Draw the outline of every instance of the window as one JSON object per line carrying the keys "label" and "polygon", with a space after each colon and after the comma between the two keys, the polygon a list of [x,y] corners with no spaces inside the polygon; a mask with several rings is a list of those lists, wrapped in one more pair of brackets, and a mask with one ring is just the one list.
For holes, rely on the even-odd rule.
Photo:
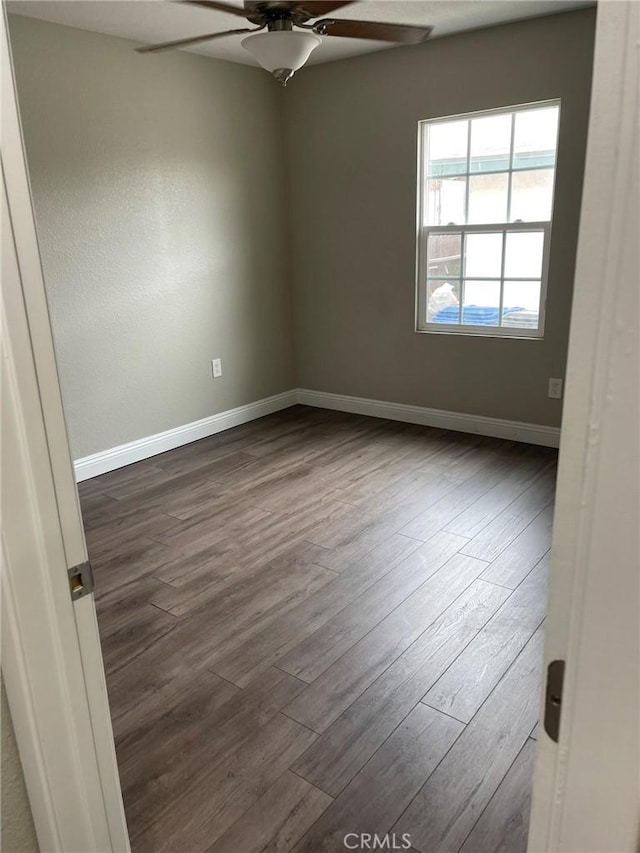
{"label": "window", "polygon": [[539,338],[543,337],[545,304],[560,105],[556,101],[419,122],[419,170],[417,331]]}

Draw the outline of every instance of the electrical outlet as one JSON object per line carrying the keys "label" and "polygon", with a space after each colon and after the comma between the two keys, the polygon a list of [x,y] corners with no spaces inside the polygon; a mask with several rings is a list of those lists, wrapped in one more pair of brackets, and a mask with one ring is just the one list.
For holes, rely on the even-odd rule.
{"label": "electrical outlet", "polygon": [[218,378],[222,376],[222,369],[221,358],[211,360],[212,374],[213,378]]}
{"label": "electrical outlet", "polygon": [[563,380],[560,378],[549,378],[548,387],[548,397],[555,399],[562,399],[562,392]]}

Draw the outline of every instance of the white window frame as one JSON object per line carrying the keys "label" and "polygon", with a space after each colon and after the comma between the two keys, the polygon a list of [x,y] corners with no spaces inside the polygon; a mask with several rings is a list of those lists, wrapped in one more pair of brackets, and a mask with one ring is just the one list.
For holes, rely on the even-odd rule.
{"label": "white window frame", "polygon": [[[415,329],[416,333],[439,334],[448,334],[542,340],[544,336],[550,250],[557,171],[557,161],[561,105],[560,99],[550,99],[536,102],[432,118],[418,121],[418,182],[417,203],[416,304]],[[442,122],[469,121],[469,136],[471,131],[471,120],[475,118],[514,113],[553,106],[558,107],[558,134],[556,138],[556,161],[554,165],[551,219],[542,221],[523,221],[469,224],[426,225],[422,221],[426,183],[424,151],[427,126]],[[541,281],[538,327],[533,329],[510,326],[492,326],[465,324],[447,324],[431,323],[427,321],[427,242],[430,234],[461,234],[461,275],[455,278],[461,282],[461,311],[464,288],[464,247],[465,235],[473,233],[500,233],[504,234],[500,283],[500,314],[504,290],[504,269],[506,238],[507,233],[544,231],[542,270],[540,279],[514,277],[507,280]],[[470,140],[467,146],[467,162],[466,171],[458,176],[467,178],[465,206],[465,220],[468,212],[470,175],[508,174],[507,210],[510,211],[513,174],[543,168],[539,166],[529,166],[513,170],[514,120],[511,130],[511,142],[509,154],[509,168],[474,172],[470,171]],[[485,278],[473,277],[477,281],[486,280],[496,281],[496,277]]]}

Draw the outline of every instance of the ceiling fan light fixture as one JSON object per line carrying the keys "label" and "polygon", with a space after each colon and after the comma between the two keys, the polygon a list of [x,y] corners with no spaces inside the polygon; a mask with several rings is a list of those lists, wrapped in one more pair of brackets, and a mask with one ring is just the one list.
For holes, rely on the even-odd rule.
{"label": "ceiling fan light fixture", "polygon": [[272,73],[284,86],[294,73],[306,63],[313,50],[321,44],[321,39],[309,33],[294,32],[290,30],[272,31],[250,36],[242,40],[241,45],[246,50],[256,59],[261,66]]}

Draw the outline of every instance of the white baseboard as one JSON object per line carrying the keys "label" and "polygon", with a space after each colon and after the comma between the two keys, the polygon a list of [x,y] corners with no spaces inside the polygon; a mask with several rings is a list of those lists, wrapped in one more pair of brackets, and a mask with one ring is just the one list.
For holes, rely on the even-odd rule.
{"label": "white baseboard", "polygon": [[452,412],[436,409],[302,389],[293,389],[283,393],[144,438],[75,460],[74,465],[77,483],[181,446],[289,407],[297,403],[317,407],[482,435],[553,447],[559,447],[560,428]]}
{"label": "white baseboard", "polygon": [[559,447],[560,428],[460,413],[443,410],[315,391],[303,389],[297,389],[297,402],[301,404],[422,425],[552,447]]}
{"label": "white baseboard", "polygon": [[297,391],[293,389],[288,391],[193,422],[85,457],[75,460],[74,465],[76,481],[80,482],[153,456],[292,406],[297,403]]}

